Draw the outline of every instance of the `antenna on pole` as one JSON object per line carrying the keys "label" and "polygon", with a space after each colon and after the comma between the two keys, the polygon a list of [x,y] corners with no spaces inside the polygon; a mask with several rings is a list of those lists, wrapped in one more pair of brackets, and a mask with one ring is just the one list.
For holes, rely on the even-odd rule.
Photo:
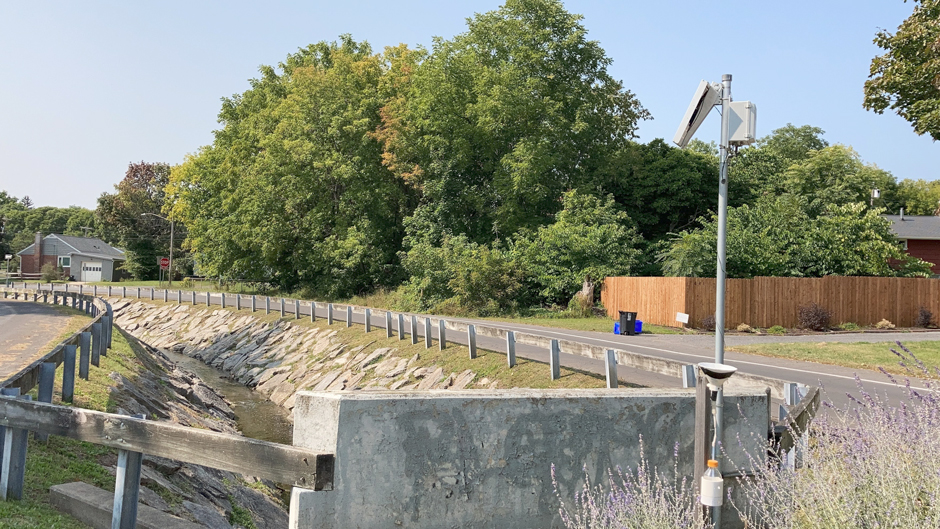
{"label": "antenna on pole", "polygon": [[93,230],[93,227],[80,227],[80,229],[84,230],[84,234],[83,235],[84,237],[88,237],[88,235],[89,231]]}

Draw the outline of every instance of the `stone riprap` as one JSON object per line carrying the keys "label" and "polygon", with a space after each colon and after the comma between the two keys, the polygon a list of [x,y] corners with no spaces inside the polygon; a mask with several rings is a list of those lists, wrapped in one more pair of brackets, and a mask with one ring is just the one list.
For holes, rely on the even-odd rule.
{"label": "stone riprap", "polygon": [[284,320],[269,322],[243,312],[189,305],[160,305],[112,298],[116,324],[130,334],[153,347],[175,351],[200,360],[230,375],[233,380],[259,391],[275,403],[293,409],[296,392],[303,389],[320,391],[365,390],[385,390],[495,388],[498,382],[482,378],[470,370],[448,373],[438,366],[419,366],[417,355],[406,358],[400,357],[397,348],[362,346],[351,347],[338,340],[336,329],[300,325]]}
{"label": "stone riprap", "polygon": [[[564,527],[558,514],[559,498],[570,503],[583,486],[586,473],[594,484],[607,484],[607,471],[618,468],[633,469],[644,460],[671,479],[675,468],[680,479],[693,473],[695,390],[547,390],[519,389],[494,391],[380,392],[300,392],[295,410],[294,445],[337,454],[333,491],[292,490],[291,529],[364,528],[539,528]],[[769,417],[767,392],[760,390],[729,390],[725,396],[723,473],[764,460]],[[739,526],[727,508],[729,527]],[[553,464],[558,491],[556,496],[552,475]]]}

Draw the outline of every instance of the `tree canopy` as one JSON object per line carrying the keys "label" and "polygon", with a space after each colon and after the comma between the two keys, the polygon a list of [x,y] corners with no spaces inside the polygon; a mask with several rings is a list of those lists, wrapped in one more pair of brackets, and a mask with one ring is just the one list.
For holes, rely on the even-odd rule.
{"label": "tree canopy", "polygon": [[887,52],[872,59],[869,78],[864,85],[864,107],[880,114],[889,108],[911,123],[916,133],[929,135],[935,140],[940,140],[940,61],[940,0],[913,0],[914,11],[899,27],[895,33],[884,30],[877,32],[874,43]]}

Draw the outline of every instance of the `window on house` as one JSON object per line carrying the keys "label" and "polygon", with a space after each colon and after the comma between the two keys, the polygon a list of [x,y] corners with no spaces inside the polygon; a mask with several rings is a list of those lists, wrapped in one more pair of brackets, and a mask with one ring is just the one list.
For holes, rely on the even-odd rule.
{"label": "window on house", "polygon": [[65,268],[66,267],[70,267],[70,256],[59,256],[58,259],[58,266],[61,267]]}

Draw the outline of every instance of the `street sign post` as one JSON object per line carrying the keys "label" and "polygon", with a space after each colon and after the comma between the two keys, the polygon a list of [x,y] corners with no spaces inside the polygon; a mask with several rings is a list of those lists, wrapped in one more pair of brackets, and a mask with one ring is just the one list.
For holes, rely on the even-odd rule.
{"label": "street sign post", "polygon": [[161,269],[166,270],[170,269],[169,268],[169,259],[165,257],[161,257],[160,260],[160,265]]}

